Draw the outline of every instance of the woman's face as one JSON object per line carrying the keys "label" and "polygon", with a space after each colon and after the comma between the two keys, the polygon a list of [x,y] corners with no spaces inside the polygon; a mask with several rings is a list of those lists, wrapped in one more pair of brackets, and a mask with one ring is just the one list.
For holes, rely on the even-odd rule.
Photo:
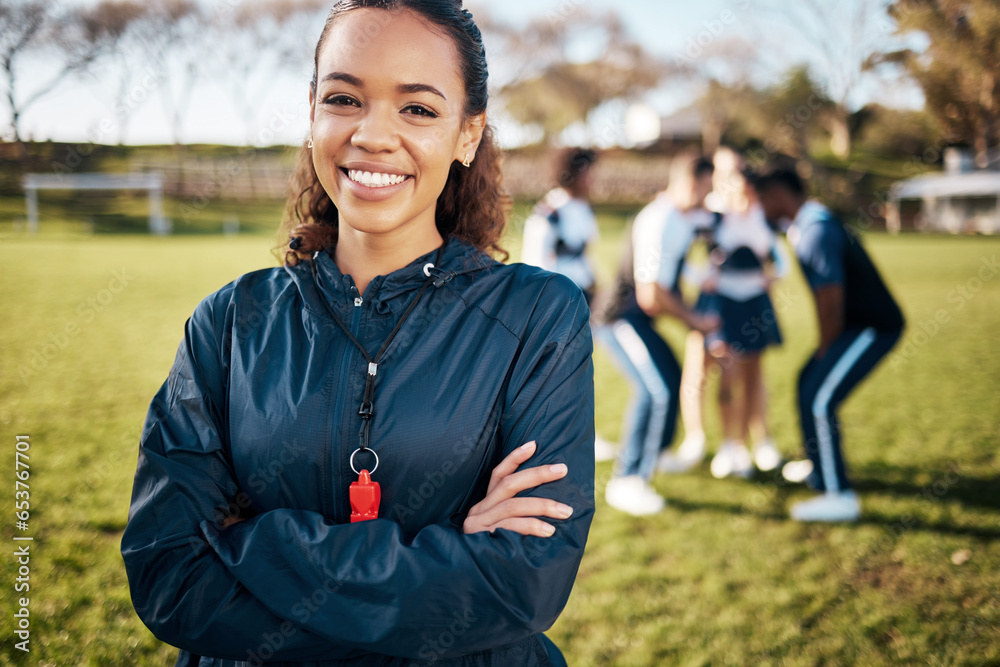
{"label": "woman's face", "polygon": [[310,96],[314,167],[322,185],[337,207],[341,224],[363,233],[381,235],[407,230],[412,233],[436,233],[435,218],[436,201],[444,188],[452,163],[474,155],[482,134],[484,117],[464,118],[466,96],[457,51],[451,39],[410,11],[359,9],[344,14],[331,27],[318,60],[316,93]]}

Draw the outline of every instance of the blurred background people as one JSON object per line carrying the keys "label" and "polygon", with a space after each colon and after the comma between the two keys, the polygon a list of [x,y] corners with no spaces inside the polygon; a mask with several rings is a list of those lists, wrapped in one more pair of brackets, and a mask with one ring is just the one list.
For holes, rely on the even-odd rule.
{"label": "blurred background people", "polygon": [[791,506],[791,518],[803,521],[854,521],[860,516],[860,502],[847,477],[841,446],[840,426],[836,412],[839,405],[893,347],[902,334],[904,319],[901,311],[857,237],[821,203],[807,199],[805,184],[794,170],[778,168],[759,179],[755,186],[766,217],[772,224],[788,225],[788,238],[795,251],[815,300],[820,336],[818,348],[801,371],[798,382],[798,404],[803,440],[809,460],[786,463],[782,472],[789,481],[802,481],[824,494]]}
{"label": "blurred background people", "polygon": [[[524,225],[521,262],[566,275],[585,293],[588,304],[592,303],[597,286],[595,271],[587,253],[588,247],[599,239],[598,221],[590,205],[590,195],[593,179],[592,169],[598,158],[597,152],[588,148],[569,148],[559,156],[556,179],[557,187],[547,193],[536,205]],[[596,434],[595,443],[595,458],[599,461],[612,460],[617,446]]]}
{"label": "blurred background people", "polygon": [[[776,313],[768,293],[771,283],[787,274],[788,260],[775,232],[767,225],[753,187],[754,177],[736,151],[723,147],[715,153],[714,189],[710,196],[712,207],[719,213],[704,235],[708,252],[707,268],[692,267],[684,276],[702,287],[696,311],[719,315],[722,327],[707,339],[698,331],[689,332],[682,381],[681,406],[686,435],[676,454],[668,454],[661,458],[660,469],[665,472],[682,472],[702,461],[706,449],[703,412],[706,371],[714,364],[719,370],[718,400],[723,440],[711,464],[712,475],[720,479],[731,475],[749,477],[755,466],[763,471],[774,470],[782,459],[767,427],[767,401],[761,361],[764,349],[782,342]],[[754,447],[752,456],[745,442],[752,432]]]}
{"label": "blurred background people", "polygon": [[670,446],[674,435],[679,397],[681,369],[669,346],[655,329],[655,318],[662,315],[676,317],[693,329],[709,333],[718,326],[717,320],[696,313],[685,305],[680,292],[679,280],[688,251],[697,231],[710,224],[712,215],[704,207],[705,198],[712,189],[713,163],[697,153],[681,153],[672,164],[668,189],[642,210],[635,219],[617,283],[610,302],[600,309],[600,320],[608,324],[597,332],[633,386],[634,393],[622,445],[612,478],[606,487],[606,500],[611,507],[635,515],[645,515],[660,511],[666,503],[650,484],[661,452]]}
{"label": "blurred background people", "polygon": [[597,152],[587,148],[570,148],[560,156],[556,181],[558,185],[539,201],[525,223],[523,237],[522,262],[567,276],[577,284],[591,303],[596,287],[596,278],[592,264],[586,254],[589,245],[599,238],[598,222],[589,202],[592,179],[592,168],[597,160]]}

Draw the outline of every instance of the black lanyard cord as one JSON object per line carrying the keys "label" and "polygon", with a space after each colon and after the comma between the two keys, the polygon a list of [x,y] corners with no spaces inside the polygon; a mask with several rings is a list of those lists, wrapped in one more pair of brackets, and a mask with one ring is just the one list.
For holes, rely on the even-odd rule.
{"label": "black lanyard cord", "polygon": [[[321,300],[332,318],[361,352],[368,364],[363,401],[358,413],[362,419],[361,443],[360,447],[361,451],[369,451],[370,422],[374,414],[374,386],[379,364],[384,354],[428,288],[432,285],[439,287],[455,276],[450,272],[443,274],[432,265],[424,266],[427,278],[373,358],[368,353],[362,344],[344,323],[324,296],[319,286],[318,274],[315,257],[310,263],[313,280]],[[438,250],[435,262],[439,264],[447,242],[446,240]]]}

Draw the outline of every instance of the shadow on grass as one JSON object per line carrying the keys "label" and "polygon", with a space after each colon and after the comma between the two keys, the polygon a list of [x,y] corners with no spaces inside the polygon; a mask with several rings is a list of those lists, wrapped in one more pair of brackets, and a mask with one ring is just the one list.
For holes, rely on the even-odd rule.
{"label": "shadow on grass", "polygon": [[935,501],[943,500],[956,501],[967,507],[975,507],[993,510],[1000,510],[1000,476],[976,477],[964,475],[957,471],[946,469],[934,472],[935,480],[928,484],[918,484],[910,481],[928,473],[928,468],[889,466],[880,466],[876,468],[866,468],[855,472],[852,479],[855,489],[860,492],[887,493],[917,499]]}
{"label": "shadow on grass", "polygon": [[[970,537],[987,540],[1000,540],[1000,528],[971,525],[955,525],[946,521],[932,522],[911,516],[877,513],[863,509],[861,518],[850,525],[857,526],[865,525],[903,532],[925,532]],[[684,512],[700,512],[727,513],[744,520],[748,519],[792,522],[788,515],[785,503],[781,501],[768,503],[766,507],[753,508],[743,504],[712,501],[692,501],[688,499],[669,497],[668,502],[671,508]]]}
{"label": "shadow on grass", "polygon": [[976,538],[986,540],[1000,540],[1000,528],[971,525],[956,525],[942,521],[938,522],[930,522],[926,520],[913,517],[900,516],[895,514],[890,515],[868,512],[863,509],[861,518],[857,523],[880,527],[901,534],[905,532],[924,532]]}
{"label": "shadow on grass", "polygon": [[[910,467],[880,467],[876,470],[864,469],[852,477],[855,489],[861,494],[890,494],[914,501],[913,513],[884,513],[863,509],[861,518],[853,525],[866,525],[904,532],[914,531],[970,537],[988,540],[1000,540],[1000,528],[994,520],[987,524],[970,517],[965,525],[948,519],[937,521],[918,516],[921,512],[918,506],[943,500],[956,501],[967,509],[1000,510],[1000,477],[974,477],[943,469],[931,484],[920,484],[910,481],[928,473],[926,468]],[[768,496],[747,496],[741,501],[705,500],[671,496],[667,499],[671,507],[684,512],[711,512],[735,515],[743,519],[790,521],[787,509],[793,492],[806,487],[786,482],[774,473],[758,473],[749,483],[768,493]],[[715,481],[706,479],[706,484]]]}
{"label": "shadow on grass", "polygon": [[744,503],[694,500],[687,498],[681,498],[673,496],[667,496],[668,507],[684,512],[708,512],[727,513],[747,518],[775,520],[788,520],[788,515],[783,506],[776,502],[768,502],[764,507],[754,507]]}

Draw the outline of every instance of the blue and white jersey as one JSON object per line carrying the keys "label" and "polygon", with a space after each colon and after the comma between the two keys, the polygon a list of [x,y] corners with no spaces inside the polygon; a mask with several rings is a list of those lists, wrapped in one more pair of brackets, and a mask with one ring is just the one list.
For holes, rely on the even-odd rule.
{"label": "blue and white jersey", "polygon": [[879,331],[896,331],[902,329],[904,320],[901,312],[867,253],[858,240],[828,208],[818,202],[808,201],[801,208],[788,232],[788,238],[796,253],[807,281],[813,291],[830,286],[840,286],[844,288],[845,327],[872,327]]}
{"label": "blue and white jersey", "polygon": [[686,212],[679,210],[665,194],[661,194],[636,216],[632,232],[633,266],[635,284],[655,282],[667,291],[680,292],[680,278],[688,252],[697,233],[712,226],[713,214],[704,208],[693,209]]}
{"label": "blue and white jersey", "polygon": [[842,228],[842,224],[834,218],[832,212],[820,202],[810,200],[803,204],[787,233],[788,239],[795,251],[807,281],[813,290],[830,285],[844,286],[845,282],[844,239],[837,228]]}
{"label": "blue and white jersey", "polygon": [[571,197],[565,189],[557,188],[549,193],[541,200],[525,223],[521,262],[565,275],[585,291],[591,289],[595,282],[594,272],[585,254],[587,246],[598,239],[598,224],[590,205],[585,201]]}

